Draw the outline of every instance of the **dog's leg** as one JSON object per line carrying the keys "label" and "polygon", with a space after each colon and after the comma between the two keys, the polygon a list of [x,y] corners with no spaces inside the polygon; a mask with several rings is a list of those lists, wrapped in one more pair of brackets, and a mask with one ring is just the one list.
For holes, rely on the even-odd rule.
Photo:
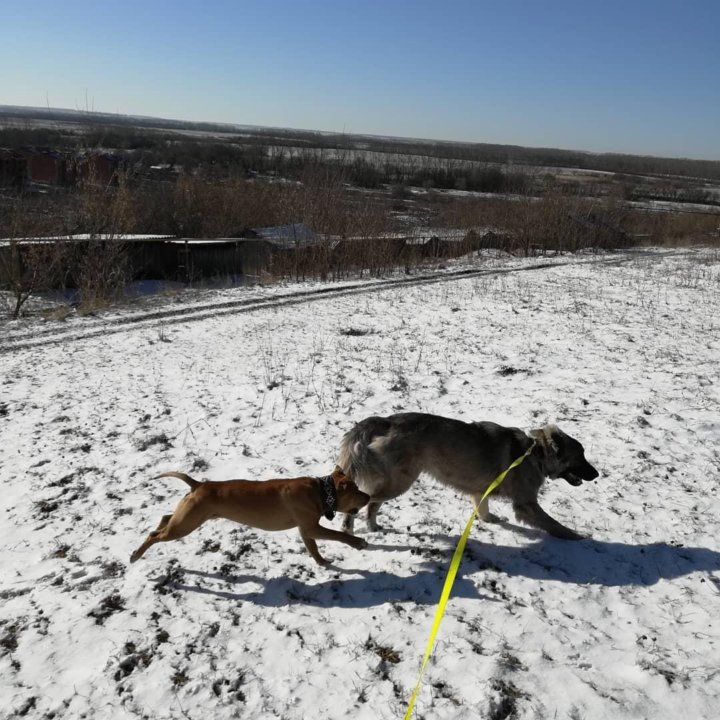
{"label": "dog's leg", "polygon": [[159,541],[158,538],[162,530],[153,530],[147,537],[140,547],[133,552],[130,558],[130,562],[133,563],[142,557],[149,547]]}
{"label": "dog's leg", "polygon": [[[370,531],[379,531],[383,529],[376,523],[376,518],[381,502],[370,502],[367,507],[367,515],[366,513],[367,526]],[[342,529],[345,533],[353,535],[354,529],[354,515],[346,514],[343,520]]]}
{"label": "dog's leg", "polygon": [[172,514],[169,514],[162,516],[161,520],[156,529],[155,532],[162,530],[168,523],[171,519],[172,518]]}
{"label": "dog's leg", "polygon": [[529,502],[521,504],[514,504],[513,506],[516,518],[520,521],[537,528],[544,530],[554,537],[571,540],[579,540],[584,539],[584,536],[564,526],[550,516],[541,508],[537,502]]}
{"label": "dog's leg", "polygon": [[354,521],[355,519],[353,515],[349,514],[345,514],[342,524],[342,530],[346,533],[352,535],[354,531]]}
{"label": "dog's leg", "polygon": [[316,541],[312,538],[300,531],[301,537],[308,551],[318,564],[325,566],[331,563],[320,555]]}
{"label": "dog's leg", "polygon": [[377,522],[376,520],[379,509],[382,504],[382,501],[372,501],[368,503],[367,510],[367,526],[370,531],[382,531],[383,529]]}
{"label": "dog's leg", "polygon": [[306,546],[310,553],[317,562],[321,564],[327,564],[327,561],[322,558],[317,550],[316,539],[328,540],[332,540],[345,543],[356,549],[362,549],[367,547],[367,541],[344,532],[326,528],[318,523],[314,526],[310,527],[300,527],[300,534]]}
{"label": "dog's leg", "polygon": [[160,522],[155,530],[151,531],[145,541],[131,556],[130,563],[134,562],[141,557],[145,552],[155,541],[156,536],[164,529],[172,517],[172,513],[162,516],[162,517]]}
{"label": "dog's leg", "polygon": [[207,518],[206,514],[197,508],[187,508],[186,503],[182,501],[173,515],[164,515],[156,530],[150,533],[142,544],[130,557],[130,562],[134,563],[144,555],[148,548],[158,542],[166,542],[182,538],[197,529]]}
{"label": "dog's leg", "polygon": [[489,511],[489,498],[486,497],[484,500],[481,500],[483,494],[477,494],[472,496],[473,503],[478,516],[481,521],[491,523],[498,523],[502,521],[500,517]]}

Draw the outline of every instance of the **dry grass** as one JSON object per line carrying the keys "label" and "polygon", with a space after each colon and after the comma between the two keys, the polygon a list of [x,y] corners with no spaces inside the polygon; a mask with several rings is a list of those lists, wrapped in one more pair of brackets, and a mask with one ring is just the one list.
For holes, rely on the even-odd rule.
{"label": "dry grass", "polygon": [[[285,278],[336,280],[350,277],[381,276],[402,269],[409,272],[416,265],[490,246],[522,255],[550,252],[571,252],[589,248],[612,249],[631,244],[663,245],[720,244],[720,216],[712,214],[652,212],[630,209],[622,197],[621,184],[605,183],[600,197],[588,197],[588,185],[535,178],[539,196],[511,196],[447,195],[440,192],[411,193],[402,186],[381,187],[366,193],[348,185],[349,169],[309,159],[294,170],[293,180],[276,176],[260,178],[182,174],[173,182],[149,184],[122,172],[107,186],[88,179],[72,193],[5,199],[0,204],[0,237],[21,240],[46,235],[64,236],[84,232],[95,238],[85,243],[64,243],[20,249],[18,244],[0,248],[0,289],[12,291],[12,313],[17,316],[30,295],[52,287],[77,287],[83,304],[91,310],[116,300],[132,276],[127,250],[119,239],[124,233],[155,232],[187,237],[237,237],[250,227],[303,223],[325,239],[319,244],[273,255],[272,264],[262,270],[263,283]],[[395,237],[413,233],[415,222],[421,227],[478,233],[461,243],[436,249],[405,246]]]}

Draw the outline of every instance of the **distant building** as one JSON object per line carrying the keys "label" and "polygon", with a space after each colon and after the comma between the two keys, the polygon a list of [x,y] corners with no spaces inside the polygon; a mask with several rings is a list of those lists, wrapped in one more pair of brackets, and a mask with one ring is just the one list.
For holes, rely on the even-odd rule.
{"label": "distant building", "polygon": [[241,238],[264,240],[278,250],[295,250],[315,246],[321,243],[320,237],[312,230],[302,223],[296,223],[288,225],[254,228],[248,228],[240,233]]}
{"label": "distant building", "polygon": [[12,187],[19,188],[23,187],[26,181],[27,171],[27,166],[26,159],[16,151],[0,148],[0,187]]}
{"label": "distant building", "polygon": [[121,158],[115,154],[103,152],[88,152],[80,155],[72,160],[72,179],[74,184],[87,183],[102,185],[108,185],[116,180],[116,174],[121,165]]}
{"label": "distant building", "polygon": [[122,158],[111,153],[99,152],[87,152],[76,155],[69,154],[50,148],[25,147],[19,150],[0,149],[0,187],[13,187],[22,188],[28,186],[64,187],[86,182],[108,185],[115,180],[117,171],[121,166]]}
{"label": "distant building", "polygon": [[32,184],[55,186],[65,185],[67,181],[67,159],[63,153],[49,148],[31,148],[20,151],[26,162],[26,181]]}

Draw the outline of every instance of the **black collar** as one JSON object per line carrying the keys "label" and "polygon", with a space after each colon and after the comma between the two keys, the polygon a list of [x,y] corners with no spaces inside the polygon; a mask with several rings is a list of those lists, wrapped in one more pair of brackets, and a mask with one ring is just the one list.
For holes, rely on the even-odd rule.
{"label": "black collar", "polygon": [[337,492],[335,484],[331,476],[325,476],[316,479],[318,490],[320,494],[323,514],[329,521],[334,519],[337,506]]}

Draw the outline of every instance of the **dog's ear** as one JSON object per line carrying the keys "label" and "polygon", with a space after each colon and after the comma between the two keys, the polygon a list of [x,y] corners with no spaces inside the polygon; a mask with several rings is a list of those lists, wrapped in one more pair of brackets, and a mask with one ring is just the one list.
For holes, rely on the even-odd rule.
{"label": "dog's ear", "polygon": [[336,465],[331,475],[334,480],[338,482],[347,482],[349,479],[345,473],[340,466]]}
{"label": "dog's ear", "polygon": [[560,469],[560,449],[556,440],[562,433],[556,425],[548,424],[536,430],[531,431],[529,434],[543,450],[545,468],[544,469],[548,477],[556,477]]}
{"label": "dog's ear", "polygon": [[556,439],[561,432],[557,426],[553,424],[548,424],[536,430],[534,430],[529,433],[538,445],[542,446],[545,450],[557,455],[559,450]]}
{"label": "dog's ear", "polygon": [[558,439],[562,432],[557,426],[558,425],[550,424],[543,427],[542,430],[548,446],[556,456],[559,456],[560,450]]}

